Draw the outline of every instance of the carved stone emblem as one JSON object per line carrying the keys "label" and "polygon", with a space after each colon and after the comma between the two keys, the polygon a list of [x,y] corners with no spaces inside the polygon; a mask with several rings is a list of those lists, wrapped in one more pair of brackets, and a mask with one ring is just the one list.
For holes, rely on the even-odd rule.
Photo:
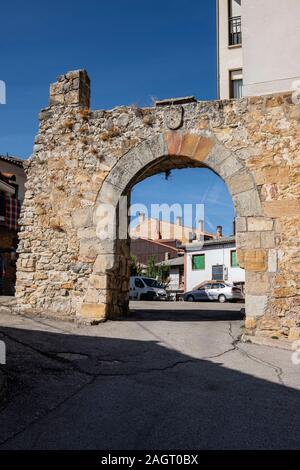
{"label": "carved stone emblem", "polygon": [[183,108],[184,107],[176,105],[178,106],[174,106],[168,107],[165,112],[165,118],[164,116],[165,123],[168,128],[172,130],[175,130],[181,127],[183,123]]}

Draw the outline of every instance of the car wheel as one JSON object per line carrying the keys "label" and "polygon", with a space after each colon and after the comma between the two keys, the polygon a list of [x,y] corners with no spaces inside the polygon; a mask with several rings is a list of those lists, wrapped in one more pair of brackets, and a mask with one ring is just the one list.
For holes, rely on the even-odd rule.
{"label": "car wheel", "polygon": [[226,299],[227,300],[225,296],[226,295],[221,294],[223,295],[220,295],[218,299],[219,301],[219,303],[226,303]]}
{"label": "car wheel", "polygon": [[193,296],[191,295],[189,295],[186,299],[187,302],[194,302],[195,300]]}

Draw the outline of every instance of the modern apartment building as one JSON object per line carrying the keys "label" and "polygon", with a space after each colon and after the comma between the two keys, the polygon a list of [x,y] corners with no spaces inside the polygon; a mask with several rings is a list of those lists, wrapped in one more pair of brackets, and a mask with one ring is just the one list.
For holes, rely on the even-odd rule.
{"label": "modern apartment building", "polygon": [[300,49],[300,0],[217,0],[217,34],[218,56],[218,93],[220,99],[227,99],[283,92],[300,88],[300,64],[296,57]]}

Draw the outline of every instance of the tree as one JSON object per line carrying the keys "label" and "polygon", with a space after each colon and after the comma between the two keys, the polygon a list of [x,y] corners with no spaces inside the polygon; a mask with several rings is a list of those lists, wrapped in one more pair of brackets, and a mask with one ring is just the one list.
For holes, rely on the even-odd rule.
{"label": "tree", "polygon": [[141,264],[138,263],[137,258],[136,256],[132,255],[131,258],[131,271],[130,275],[133,276],[142,276],[143,272],[143,268],[142,268]]}
{"label": "tree", "polygon": [[168,280],[170,271],[169,266],[161,265],[156,265],[155,258],[154,256],[150,256],[148,259],[147,266],[146,275],[151,278],[156,279],[163,285],[166,287],[168,284]]}

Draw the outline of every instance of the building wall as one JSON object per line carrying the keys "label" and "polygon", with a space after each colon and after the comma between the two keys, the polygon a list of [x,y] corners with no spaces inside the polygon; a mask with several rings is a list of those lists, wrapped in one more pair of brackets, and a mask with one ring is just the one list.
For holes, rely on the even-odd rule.
{"label": "building wall", "polygon": [[138,263],[145,265],[147,265],[150,256],[153,256],[155,258],[155,262],[158,263],[164,261],[167,259],[177,258],[178,254],[178,250],[171,247],[148,240],[143,239],[139,238],[140,239],[132,239],[130,245],[131,243],[131,254],[137,258]]}
{"label": "building wall", "polygon": [[[228,282],[238,283],[239,282],[245,282],[245,271],[239,267],[231,267],[231,251],[236,249],[234,244],[217,248],[208,247],[203,250],[195,251],[186,253],[186,291],[192,290],[195,287],[202,282],[212,280],[212,266],[217,265],[223,265],[227,267],[228,271]],[[199,254],[205,254],[205,270],[192,270],[192,257]]]}
{"label": "building wall", "polygon": [[300,80],[300,67],[298,58],[300,47],[300,0],[242,0],[242,16],[244,88],[244,96],[260,95],[291,90],[294,80]]}
{"label": "building wall", "polygon": [[168,287],[168,289],[172,290],[176,290],[180,288],[179,283],[179,277],[180,279],[179,272],[179,267],[171,267],[170,270],[170,281]]}
{"label": "building wall", "polygon": [[183,243],[187,243],[189,240],[189,234],[194,232],[198,240],[204,234],[200,228],[195,229],[177,224],[173,224],[166,221],[161,221],[151,218],[147,218],[138,224],[135,228],[131,230],[131,237],[137,237],[146,238],[154,240],[165,239],[175,239],[179,240]]}
{"label": "building wall", "polygon": [[218,9],[219,13],[218,18],[219,30],[218,39],[219,73],[219,95],[220,99],[229,99],[230,93],[230,71],[240,69],[243,67],[242,46],[229,46],[228,23],[228,0],[218,0]]}
{"label": "building wall", "polygon": [[[5,262],[5,274],[3,284],[0,293],[2,295],[14,295],[15,291],[16,273],[16,252],[18,244],[18,234],[17,230],[11,229],[9,227],[6,223],[5,217],[1,217],[0,224],[0,254]],[[18,198],[21,202],[24,198],[26,176],[23,168],[0,159],[0,173],[10,173],[16,176],[16,181],[14,181],[18,186]]]}
{"label": "building wall", "polygon": [[17,233],[13,230],[9,230],[7,227],[0,225],[0,256],[4,259],[5,267],[5,273],[3,285],[1,290],[0,295],[14,295],[15,290],[16,274],[16,265],[15,258],[14,254],[17,246]]}
{"label": "building wall", "polygon": [[26,176],[23,168],[5,161],[0,160],[0,172],[5,173],[10,173],[15,175],[16,177],[16,183],[18,184],[19,188],[18,198],[22,201],[24,199],[25,191],[25,186]]}
{"label": "building wall", "polygon": [[[288,91],[294,89],[300,79],[300,67],[297,58],[300,47],[300,0],[242,0],[241,6],[242,26],[242,46],[229,46],[228,31],[228,0],[218,0],[218,56],[219,78],[219,99],[228,99],[230,86],[229,71],[237,69],[243,69],[243,96],[254,96]],[[236,0],[232,2],[236,7]],[[237,14],[238,10],[232,13]]]}

